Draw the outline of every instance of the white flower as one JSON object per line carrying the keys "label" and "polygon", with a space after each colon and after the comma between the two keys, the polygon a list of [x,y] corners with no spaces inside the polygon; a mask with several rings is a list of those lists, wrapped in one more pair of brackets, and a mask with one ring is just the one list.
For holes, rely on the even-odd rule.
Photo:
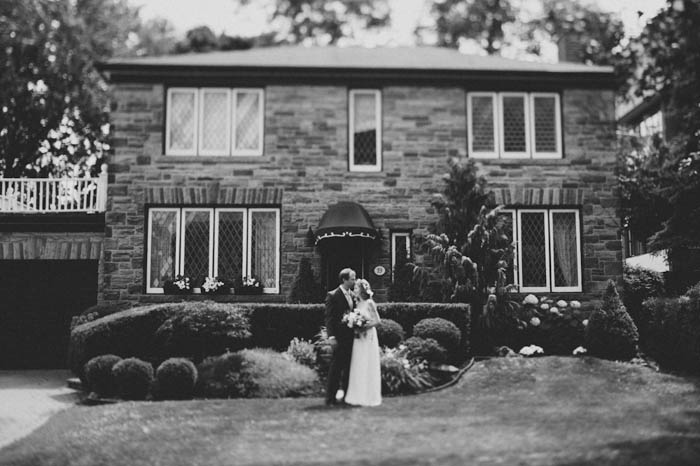
{"label": "white flower", "polygon": [[530,321],[530,325],[536,327],[540,325],[540,319],[537,317],[532,317]]}
{"label": "white flower", "polygon": [[579,309],[581,308],[581,304],[579,301],[573,300],[570,303],[570,307],[573,309]]}
{"label": "white flower", "polygon": [[550,308],[549,304],[545,303],[542,303],[540,306],[541,309],[544,310],[548,310]]}
{"label": "white flower", "polygon": [[563,300],[560,300],[556,303],[558,307],[563,308],[567,307],[567,302]]}
{"label": "white flower", "polygon": [[524,304],[528,304],[537,305],[538,303],[539,302],[537,297],[531,294],[530,294],[526,296],[523,301]]}
{"label": "white flower", "polygon": [[575,356],[580,355],[588,353],[587,352],[586,348],[582,347],[583,346],[579,346],[573,350],[573,355]]}
{"label": "white flower", "polygon": [[524,356],[532,356],[538,354],[544,354],[544,352],[542,348],[533,344],[533,345],[526,346],[520,349],[519,354],[523,355]]}
{"label": "white flower", "polygon": [[559,309],[556,307],[551,307],[550,310],[551,313],[556,314],[560,314]]}
{"label": "white flower", "polygon": [[588,319],[586,319],[582,321],[582,324],[585,326],[589,325],[588,324]]}

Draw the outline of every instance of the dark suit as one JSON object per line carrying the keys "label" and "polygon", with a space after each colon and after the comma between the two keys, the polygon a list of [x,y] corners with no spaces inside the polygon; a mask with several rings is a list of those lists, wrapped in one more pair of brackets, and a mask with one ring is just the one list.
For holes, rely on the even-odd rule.
{"label": "dark suit", "polygon": [[334,402],[336,393],[339,388],[347,391],[349,376],[350,363],[354,338],[354,331],[341,321],[344,313],[353,310],[340,287],[335,290],[328,293],[325,302],[325,321],[327,332],[329,337],[334,336],[337,342],[337,345],[332,356],[329,370],[326,397],[326,402]]}

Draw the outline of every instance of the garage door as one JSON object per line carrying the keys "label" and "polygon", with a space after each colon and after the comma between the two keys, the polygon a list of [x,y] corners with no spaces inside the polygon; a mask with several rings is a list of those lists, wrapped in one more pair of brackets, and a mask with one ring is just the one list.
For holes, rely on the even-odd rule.
{"label": "garage door", "polygon": [[30,260],[26,261],[0,261],[0,369],[61,368],[65,367],[71,317],[96,303],[98,260]]}

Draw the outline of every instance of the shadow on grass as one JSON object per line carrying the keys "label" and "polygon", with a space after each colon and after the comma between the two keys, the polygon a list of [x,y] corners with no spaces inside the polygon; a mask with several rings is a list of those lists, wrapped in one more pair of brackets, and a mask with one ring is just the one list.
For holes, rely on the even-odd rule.
{"label": "shadow on grass", "polygon": [[696,466],[700,464],[700,410],[689,410],[683,412],[680,416],[666,423],[669,434],[653,438],[610,443],[598,449],[599,453],[594,456],[569,462],[560,463],[556,466],[634,466],[638,465],[651,466],[657,465],[688,466]]}

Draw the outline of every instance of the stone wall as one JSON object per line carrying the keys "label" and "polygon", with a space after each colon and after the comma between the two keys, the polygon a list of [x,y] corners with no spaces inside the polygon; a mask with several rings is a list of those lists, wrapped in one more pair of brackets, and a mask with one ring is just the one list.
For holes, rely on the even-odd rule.
{"label": "stone wall", "polygon": [[[318,274],[320,258],[307,239],[308,228],[315,228],[328,205],[341,201],[356,201],[364,207],[381,233],[381,251],[372,264],[390,268],[390,230],[410,227],[416,236],[424,234],[437,217],[429,205],[433,194],[440,190],[448,156],[466,157],[466,113],[464,88],[383,87],[383,171],[379,173],[350,173],[347,158],[347,88],[343,86],[266,86],[264,155],[260,157],[163,157],[164,86],[157,84],[116,84],[113,90],[112,122],[114,133],[114,155],[111,162],[103,262],[104,279],[100,286],[98,301],[142,301],[152,299],[144,295],[144,224],[146,203],[229,204],[237,199],[261,198],[265,203],[281,205],[281,299],[288,294],[302,256],[312,257]],[[607,278],[617,278],[621,272],[621,248],[615,211],[615,165],[613,93],[609,91],[567,90],[562,93],[565,159],[553,161],[483,161],[483,169],[500,202],[528,205],[570,205],[572,199],[583,207],[584,295],[598,294]],[[369,276],[379,300],[385,297],[390,273],[383,277]]]}

